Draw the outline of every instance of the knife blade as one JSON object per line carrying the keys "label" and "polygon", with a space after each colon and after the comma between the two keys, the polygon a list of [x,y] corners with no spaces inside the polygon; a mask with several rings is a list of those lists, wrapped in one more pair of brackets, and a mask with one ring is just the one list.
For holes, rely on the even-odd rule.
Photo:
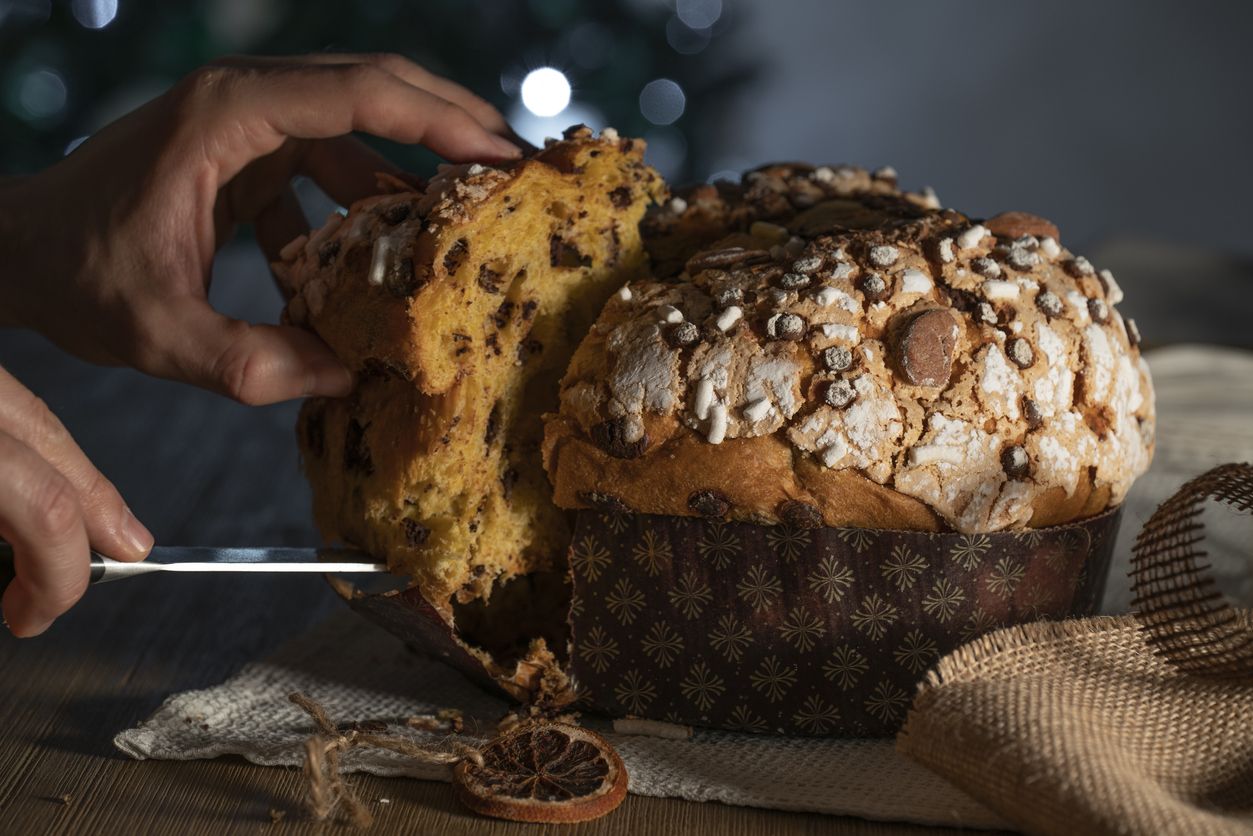
{"label": "knife blade", "polygon": [[[95,551],[91,551],[91,583],[96,584],[161,572],[192,573],[381,573],[387,571],[386,563],[375,562],[372,556],[357,550],[338,548],[298,548],[276,547],[230,548],[155,546],[146,561],[126,562],[113,560]],[[10,544],[0,541],[0,590],[15,577],[14,554]]]}

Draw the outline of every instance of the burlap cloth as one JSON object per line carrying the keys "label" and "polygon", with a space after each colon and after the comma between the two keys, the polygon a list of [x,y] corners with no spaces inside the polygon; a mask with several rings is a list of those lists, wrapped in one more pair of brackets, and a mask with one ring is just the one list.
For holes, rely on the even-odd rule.
{"label": "burlap cloth", "polygon": [[[1202,518],[1204,497],[1230,491],[1247,474],[1250,488],[1231,504],[1246,508],[1253,497],[1253,471],[1229,474],[1218,490],[1206,483],[1173,510],[1159,539],[1142,539],[1136,554],[1136,585],[1125,581],[1133,538],[1158,504],[1195,473],[1220,462],[1253,458],[1253,358],[1239,353],[1185,347],[1151,355],[1162,427],[1155,466],[1130,498],[1105,609],[1125,610],[1134,597],[1150,617],[1113,616],[1004,629],[980,638],[940,660],[922,684],[898,742],[757,736],[699,730],[688,740],[608,735],[627,763],[632,793],[889,820],[983,828],[1016,827],[1032,833],[1248,833],[1253,825],[1253,615],[1228,607],[1218,587],[1242,604],[1251,601],[1250,519]],[[259,764],[299,766],[311,722],[286,699],[291,691],[306,691],[338,721],[395,720],[455,705],[466,712],[468,740],[489,731],[506,707],[439,663],[416,658],[391,636],[345,612],[215,688],[172,696],[144,724],[117,734],[115,745],[135,758],[196,759],[235,753]],[[447,780],[447,768],[414,763],[389,752],[355,749],[344,755],[345,770]],[[388,730],[430,742],[435,736],[396,725]]]}

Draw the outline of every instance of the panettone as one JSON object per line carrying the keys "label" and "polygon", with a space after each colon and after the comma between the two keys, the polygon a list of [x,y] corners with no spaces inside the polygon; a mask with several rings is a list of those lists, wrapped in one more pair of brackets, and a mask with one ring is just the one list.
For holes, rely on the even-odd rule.
{"label": "panettone", "polygon": [[[638,225],[647,205],[663,196],[665,185],[642,161],[643,143],[578,128],[516,165],[447,167],[421,192],[395,182],[393,192],[358,202],[314,233],[289,245],[275,271],[293,294],[285,316],[319,334],[356,373],[359,384],[347,399],[310,399],[300,413],[298,435],[305,468],[313,489],[315,518],[326,539],[354,544],[387,559],[392,571],[413,576],[432,605],[451,619],[452,606],[486,599],[491,589],[524,574],[559,598],[562,584],[535,580],[547,570],[563,571],[569,536],[567,517],[554,506],[540,460],[541,414],[554,406],[568,359],[612,291],[646,272]],[[460,620],[467,625],[477,617],[470,607]]]}
{"label": "panettone", "polygon": [[1050,526],[1094,515],[1121,501],[1134,478],[1146,469],[1153,445],[1153,400],[1136,328],[1114,308],[1123,295],[1111,275],[1065,249],[1053,224],[1025,213],[1006,213],[982,222],[937,207],[933,195],[902,195],[888,172],[873,176],[859,169],[781,165],[750,172],[740,186],[701,187],[671,201],[645,222],[648,249],[672,267],[691,244],[677,280],[635,280],[614,295],[573,358],[562,384],[560,409],[548,417],[544,453],[558,506],[665,515],[702,516],[799,527],[831,526],[983,532]]}

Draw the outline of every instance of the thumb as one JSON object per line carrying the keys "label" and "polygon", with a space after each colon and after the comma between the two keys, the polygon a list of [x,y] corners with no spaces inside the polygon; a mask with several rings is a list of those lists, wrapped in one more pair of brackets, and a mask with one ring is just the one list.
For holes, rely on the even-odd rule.
{"label": "thumb", "polygon": [[340,397],[349,394],[353,385],[352,374],[317,335],[295,327],[248,323],[221,315],[204,303],[187,306],[173,329],[165,329],[165,333],[177,335],[157,348],[157,375],[180,380],[222,394],[247,405],[260,405],[309,396]]}

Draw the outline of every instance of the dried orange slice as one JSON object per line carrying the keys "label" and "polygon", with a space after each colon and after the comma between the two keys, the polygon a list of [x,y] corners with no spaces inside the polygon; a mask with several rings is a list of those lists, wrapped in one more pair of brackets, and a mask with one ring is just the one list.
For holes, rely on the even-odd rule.
{"label": "dried orange slice", "polygon": [[596,819],[614,810],[626,795],[628,779],[626,768],[616,751],[600,736],[580,727],[566,724],[542,722],[527,725],[492,740],[480,751],[484,762],[480,765],[464,759],[454,768],[453,781],[459,799],[472,810],[484,815],[516,821],[573,823]]}

